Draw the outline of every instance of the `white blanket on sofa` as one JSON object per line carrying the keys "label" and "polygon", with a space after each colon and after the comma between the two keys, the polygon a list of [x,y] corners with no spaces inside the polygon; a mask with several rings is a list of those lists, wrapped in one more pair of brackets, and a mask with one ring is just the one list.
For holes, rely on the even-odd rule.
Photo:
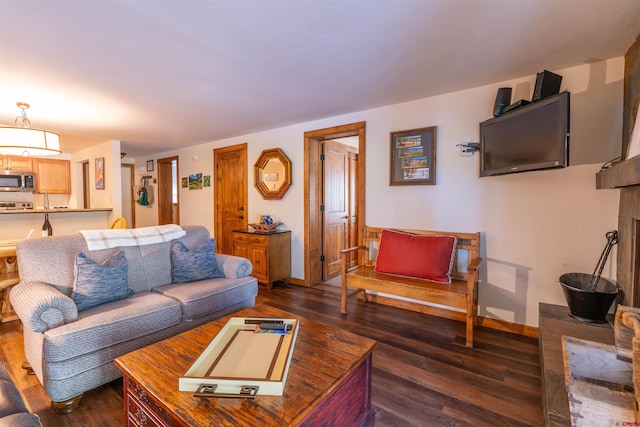
{"label": "white blanket on sofa", "polygon": [[79,233],[83,235],[86,241],[89,250],[99,250],[124,246],[137,246],[146,245],[164,242],[176,239],[185,235],[186,233],[179,225],[171,224],[166,225],[127,229],[80,230]]}

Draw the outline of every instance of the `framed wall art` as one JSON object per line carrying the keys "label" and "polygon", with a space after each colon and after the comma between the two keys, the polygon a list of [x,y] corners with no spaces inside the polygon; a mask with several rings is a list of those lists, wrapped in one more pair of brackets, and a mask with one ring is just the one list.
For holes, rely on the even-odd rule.
{"label": "framed wall art", "polygon": [[191,190],[195,190],[202,189],[203,187],[203,177],[202,173],[199,173],[195,174],[190,174],[188,178],[188,189]]}
{"label": "framed wall art", "polygon": [[436,137],[437,131],[436,126],[422,128],[395,132],[391,132],[390,151],[390,186],[403,185],[436,185]]}
{"label": "framed wall art", "polygon": [[154,160],[148,160],[146,163],[146,171],[149,172],[153,172],[154,170]]}
{"label": "framed wall art", "polygon": [[96,189],[101,190],[105,190],[104,163],[104,157],[95,159],[95,185]]}

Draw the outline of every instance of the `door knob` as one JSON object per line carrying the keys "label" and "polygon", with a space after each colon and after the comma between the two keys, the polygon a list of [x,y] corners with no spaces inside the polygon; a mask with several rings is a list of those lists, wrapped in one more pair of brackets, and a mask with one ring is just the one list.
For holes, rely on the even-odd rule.
{"label": "door knob", "polygon": [[239,215],[238,217],[237,215],[237,218],[242,220],[243,218],[244,220],[244,216],[243,215]]}
{"label": "door knob", "polygon": [[239,211],[244,211],[244,207],[242,205],[240,208],[239,206]]}

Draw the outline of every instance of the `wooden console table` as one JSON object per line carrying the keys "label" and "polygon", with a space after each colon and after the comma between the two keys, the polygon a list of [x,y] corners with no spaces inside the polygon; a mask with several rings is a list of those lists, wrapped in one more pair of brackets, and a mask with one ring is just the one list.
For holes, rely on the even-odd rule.
{"label": "wooden console table", "polygon": [[[375,414],[371,406],[372,352],[376,344],[374,340],[269,307],[265,305],[257,305],[117,358],[114,363],[123,373],[125,425],[130,426],[285,426],[298,425],[373,426]],[[259,390],[256,399],[195,397],[193,392],[179,392],[178,381],[229,319],[233,317],[295,318],[299,319],[299,330],[283,396],[260,395]]]}
{"label": "wooden console table", "polygon": [[272,289],[274,281],[282,281],[287,282],[291,274],[291,232],[287,230],[268,232],[256,232],[245,230],[233,230],[233,255],[243,257],[249,259],[253,266],[253,270],[252,275],[257,279],[259,283],[266,285],[268,289]]}
{"label": "wooden console table", "polygon": [[18,319],[10,303],[9,294],[11,288],[19,282],[18,270],[15,246],[0,246],[0,324]]}
{"label": "wooden console table", "polygon": [[562,336],[565,335],[587,340],[609,344],[614,344],[614,332],[611,324],[600,324],[586,323],[575,319],[569,315],[569,307],[540,303],[539,308],[540,313],[539,320],[539,345],[542,387],[542,401],[546,426],[555,427],[571,425],[568,397],[565,385],[562,344]]}

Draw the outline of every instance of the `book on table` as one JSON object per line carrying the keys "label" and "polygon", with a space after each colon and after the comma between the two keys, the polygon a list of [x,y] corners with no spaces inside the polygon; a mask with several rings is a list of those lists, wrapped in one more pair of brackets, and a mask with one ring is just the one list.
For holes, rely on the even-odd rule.
{"label": "book on table", "polygon": [[236,397],[253,398],[256,394],[265,395],[283,395],[284,388],[299,328],[297,319],[255,318],[232,317],[217,334],[183,376],[179,378],[179,390],[193,392],[198,396],[207,397]]}

